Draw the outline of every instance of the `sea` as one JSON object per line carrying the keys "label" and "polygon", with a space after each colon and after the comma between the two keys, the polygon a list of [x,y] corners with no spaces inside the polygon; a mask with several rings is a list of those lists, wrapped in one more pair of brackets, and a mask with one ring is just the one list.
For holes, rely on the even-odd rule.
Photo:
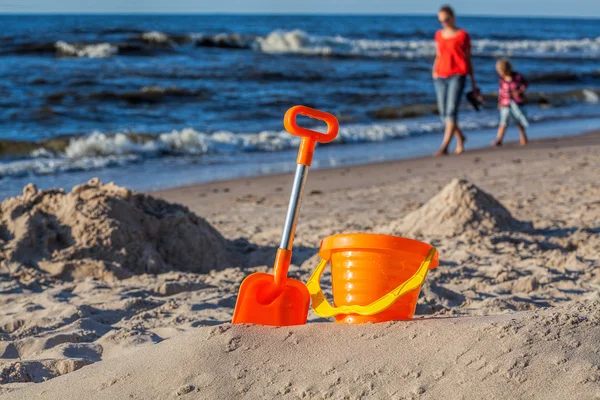
{"label": "sea", "polygon": [[[318,147],[314,167],[319,168],[421,156],[433,153],[441,141],[442,125],[436,113],[431,68],[435,50],[433,38],[439,24],[434,14],[426,16],[237,15],[0,15],[0,199],[19,194],[25,184],[33,183],[41,188],[56,187],[69,188],[93,177],[146,191],[212,181],[292,171],[298,139],[284,131],[282,120],[286,109],[299,103],[336,114],[342,126],[336,142]],[[486,96],[485,108],[478,113],[463,101],[461,120],[470,148],[486,146],[494,139],[498,118],[495,99],[498,78],[494,66],[498,57],[509,57],[516,69],[530,80],[527,110],[531,121],[531,138],[562,136],[600,128],[600,20],[460,16],[459,25],[471,34],[477,82]],[[299,123],[314,129],[323,129],[317,122],[302,118]],[[508,141],[518,138],[514,129],[508,133]]]}

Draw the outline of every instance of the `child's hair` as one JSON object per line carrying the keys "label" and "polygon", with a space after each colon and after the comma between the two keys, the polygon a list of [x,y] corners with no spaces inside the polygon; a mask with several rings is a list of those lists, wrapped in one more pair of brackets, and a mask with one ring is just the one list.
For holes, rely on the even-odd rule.
{"label": "child's hair", "polygon": [[511,63],[508,59],[504,58],[501,58],[503,59],[498,60],[496,65],[497,69],[507,75],[511,75],[513,72],[513,68]]}
{"label": "child's hair", "polygon": [[442,6],[441,6],[438,12],[444,12],[447,14],[452,18],[456,17],[453,9],[450,5],[444,5]]}

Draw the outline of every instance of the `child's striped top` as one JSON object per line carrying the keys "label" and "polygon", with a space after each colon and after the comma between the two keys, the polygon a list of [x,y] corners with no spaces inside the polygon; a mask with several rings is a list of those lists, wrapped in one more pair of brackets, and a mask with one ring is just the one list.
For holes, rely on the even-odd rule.
{"label": "child's striped top", "polygon": [[516,103],[520,105],[525,104],[525,98],[523,94],[516,93],[517,90],[526,89],[528,86],[528,82],[522,75],[517,72],[514,72],[512,81],[506,81],[500,77],[499,80],[499,104],[504,107],[510,106],[510,102],[512,99]]}

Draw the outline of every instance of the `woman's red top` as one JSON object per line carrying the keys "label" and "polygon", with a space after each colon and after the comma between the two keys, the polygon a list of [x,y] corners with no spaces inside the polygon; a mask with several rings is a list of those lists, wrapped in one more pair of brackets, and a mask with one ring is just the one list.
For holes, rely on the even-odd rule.
{"label": "woman's red top", "polygon": [[435,71],[440,78],[447,78],[454,75],[467,75],[469,71],[467,58],[471,50],[471,42],[469,34],[463,30],[459,30],[455,36],[448,38],[443,38],[441,29],[435,34],[435,39],[438,49],[438,60]]}

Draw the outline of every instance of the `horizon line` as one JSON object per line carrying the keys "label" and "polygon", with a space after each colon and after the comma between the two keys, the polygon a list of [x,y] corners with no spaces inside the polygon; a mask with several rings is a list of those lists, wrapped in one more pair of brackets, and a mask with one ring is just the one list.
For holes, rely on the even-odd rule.
{"label": "horizon line", "polygon": [[[135,16],[152,15],[157,16],[161,15],[166,16],[191,16],[195,15],[200,16],[358,16],[373,17],[402,16],[429,17],[436,14],[416,13],[365,13],[355,12],[339,13],[317,12],[313,13],[297,12],[247,12],[243,11],[231,12],[165,12],[161,11],[139,12],[92,12],[60,11],[36,12],[22,11],[18,12],[2,11],[0,8],[0,16],[21,16],[25,15],[34,16],[99,16],[106,15]],[[539,15],[531,14],[481,14],[461,13],[459,17],[513,18],[534,18],[557,19],[600,19],[600,16],[568,15],[553,15],[543,14]]]}

